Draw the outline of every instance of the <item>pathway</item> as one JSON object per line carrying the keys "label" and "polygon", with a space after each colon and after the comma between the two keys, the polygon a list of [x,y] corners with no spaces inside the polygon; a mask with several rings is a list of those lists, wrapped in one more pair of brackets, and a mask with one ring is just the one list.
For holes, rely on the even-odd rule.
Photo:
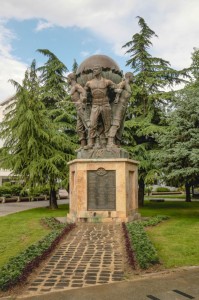
{"label": "pathway", "polygon": [[[8,215],[14,213],[31,209],[41,207],[45,207],[49,205],[49,200],[45,200],[41,201],[23,202],[5,203],[0,203],[0,217]],[[67,200],[58,200],[58,205],[63,204],[69,203],[69,202],[68,198]]]}
{"label": "pathway", "polygon": [[61,290],[68,290],[70,289],[115,282],[123,279],[123,266],[122,229],[121,224],[99,223],[94,224],[88,223],[81,223],[67,235],[59,247],[36,276],[36,277],[29,285],[23,296],[32,295]]}

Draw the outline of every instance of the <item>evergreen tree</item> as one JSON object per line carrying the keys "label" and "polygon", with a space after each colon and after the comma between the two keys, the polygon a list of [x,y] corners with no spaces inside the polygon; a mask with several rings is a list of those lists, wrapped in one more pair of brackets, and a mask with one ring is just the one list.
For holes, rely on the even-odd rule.
{"label": "evergreen tree", "polygon": [[13,170],[13,174],[19,175],[24,181],[27,187],[31,189],[38,185],[48,184],[50,187],[50,208],[57,208],[56,195],[56,185],[57,181],[62,179],[66,176],[67,166],[67,161],[71,159],[72,155],[68,154],[65,150],[68,146],[65,136],[55,125],[51,120],[46,113],[46,109],[44,104],[41,100],[40,86],[36,71],[35,60],[30,67],[26,72],[22,85],[13,80],[11,81],[17,89],[14,103],[9,108],[4,120],[1,124],[1,131],[0,136],[4,141],[4,146],[0,155],[0,159],[2,167]]}
{"label": "evergreen tree", "polygon": [[[70,97],[68,93],[68,85],[65,74],[68,70],[66,66],[59,60],[55,54],[46,49],[38,49],[37,51],[42,54],[48,58],[46,63],[41,67],[37,69],[40,73],[40,79],[42,84],[41,91],[41,100],[45,105],[49,116],[59,132],[62,132],[65,136],[65,153],[71,157],[74,157],[74,149],[77,148],[77,137],[75,129],[75,124],[76,124],[74,107],[71,101]],[[68,175],[67,173],[63,184],[68,186]]]}
{"label": "evergreen tree", "polygon": [[42,86],[41,89],[41,94],[42,100],[46,106],[47,109],[53,109],[57,106],[60,101],[64,100],[66,97],[67,84],[65,74],[68,70],[66,66],[56,57],[57,56],[47,49],[38,49],[37,51],[47,57],[48,59],[44,66],[39,67],[38,69],[41,73],[40,78]]}
{"label": "evergreen tree", "polygon": [[190,192],[190,187],[197,182],[198,184],[199,172],[199,98],[199,87],[188,87],[176,95],[177,99],[176,102],[176,110],[171,113],[169,120],[169,128],[159,138],[162,149],[159,155],[159,159],[160,165],[167,179],[171,182],[177,185],[185,184],[186,196],[186,201],[191,201]]}
{"label": "evergreen tree", "polygon": [[199,51],[195,51],[192,56],[192,63],[191,67],[192,73],[192,82],[186,85],[182,91],[176,93],[176,110],[172,112],[168,120],[169,126],[163,135],[159,137],[160,145],[162,149],[159,155],[159,163],[162,168],[166,178],[177,185],[185,184],[186,196],[186,201],[191,201],[190,192],[190,187],[196,183],[199,184],[199,106]]}
{"label": "evergreen tree", "polygon": [[72,72],[76,73],[76,72],[78,68],[78,64],[75,58],[73,64],[72,68]]}
{"label": "evergreen tree", "polygon": [[152,45],[151,39],[157,36],[154,31],[150,29],[143,18],[138,17],[138,23],[140,27],[140,32],[133,35],[132,40],[126,43],[123,47],[129,49],[125,52],[130,55],[130,59],[127,61],[127,65],[131,67],[135,75],[132,87],[132,95],[128,109],[127,116],[127,120],[125,123],[125,134],[124,138],[127,149],[132,154],[133,158],[140,161],[139,172],[139,206],[143,205],[144,197],[144,188],[146,179],[151,180],[153,175],[157,174],[157,170],[155,162],[156,153],[158,149],[158,146],[156,137],[164,131],[165,122],[164,117],[166,106],[172,98],[172,92],[165,92],[166,88],[171,88],[173,84],[177,84],[182,82],[182,76],[186,75],[186,70],[181,71],[177,71],[171,68],[169,62],[163,59],[152,56],[149,52],[149,50]]}

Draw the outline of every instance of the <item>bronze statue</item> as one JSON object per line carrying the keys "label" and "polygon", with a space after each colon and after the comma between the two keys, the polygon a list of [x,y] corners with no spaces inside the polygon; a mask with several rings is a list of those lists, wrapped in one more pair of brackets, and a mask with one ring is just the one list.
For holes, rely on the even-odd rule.
{"label": "bronze statue", "polygon": [[[108,89],[116,90],[116,86],[113,82],[102,77],[102,70],[101,66],[97,65],[93,67],[93,74],[94,78],[86,83],[85,88],[86,91],[91,93],[92,99],[92,106],[90,118],[90,127],[87,147],[84,149],[92,149],[95,144],[95,140],[97,136],[98,127],[103,126],[103,133],[106,138],[108,138],[108,134],[111,124],[111,107],[109,101],[108,93]],[[99,123],[101,119],[102,124]]]}
{"label": "bronze statue", "polygon": [[124,127],[125,116],[127,108],[128,102],[131,96],[131,87],[130,85],[133,81],[133,74],[129,72],[125,74],[125,78],[122,79],[122,74],[116,63],[108,57],[103,55],[94,55],[87,59],[79,67],[76,74],[73,73],[68,75],[68,82],[71,87],[71,97],[76,107],[77,113],[77,131],[81,145],[81,148],[77,150],[78,152],[78,158],[95,158],[102,157],[106,158],[115,157],[128,157],[128,153],[124,149],[120,148],[121,140]]}
{"label": "bronze statue", "polygon": [[132,93],[130,83],[134,82],[133,81],[133,73],[129,72],[125,74],[125,78],[122,82],[118,84],[118,93],[116,98],[112,106],[112,118],[111,125],[108,136],[108,147],[115,147],[120,145],[124,126],[125,116],[129,99],[130,99]]}
{"label": "bronze statue", "polygon": [[78,134],[81,147],[79,150],[85,146],[87,145],[87,130],[89,126],[89,121],[86,116],[85,105],[86,105],[87,97],[86,93],[84,89],[81,85],[76,82],[76,77],[75,73],[72,73],[67,76],[68,83],[71,87],[70,93],[71,97],[72,100],[76,108],[77,114],[77,123],[76,127],[77,133]]}

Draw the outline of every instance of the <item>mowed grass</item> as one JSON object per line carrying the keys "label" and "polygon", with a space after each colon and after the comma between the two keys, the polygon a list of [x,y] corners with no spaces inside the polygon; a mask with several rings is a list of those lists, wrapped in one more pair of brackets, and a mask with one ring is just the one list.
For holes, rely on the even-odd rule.
{"label": "mowed grass", "polygon": [[38,208],[25,211],[9,215],[4,217],[0,217],[0,267],[2,267],[10,258],[15,256],[32,244],[36,242],[46,235],[51,231],[40,224],[42,223],[39,221],[44,217],[59,217],[66,216],[68,209],[68,205],[66,204],[64,205],[60,205],[58,210],[51,210],[47,208]]}
{"label": "mowed grass", "polygon": [[141,215],[144,216],[166,215],[170,216],[170,219],[153,228],[149,228],[147,232],[150,238],[158,252],[159,257],[161,261],[166,268],[171,268],[175,267],[188,266],[199,265],[199,202],[192,202],[190,203],[174,201],[168,201],[161,203],[152,203],[148,201],[145,201],[145,206],[140,211]]}

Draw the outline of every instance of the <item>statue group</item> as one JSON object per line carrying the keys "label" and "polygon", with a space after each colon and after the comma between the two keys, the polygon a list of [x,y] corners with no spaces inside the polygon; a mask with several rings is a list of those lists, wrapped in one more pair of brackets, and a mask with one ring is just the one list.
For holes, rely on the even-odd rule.
{"label": "statue group", "polygon": [[77,114],[77,131],[80,143],[80,148],[76,151],[98,149],[105,149],[109,151],[120,147],[126,113],[128,102],[131,96],[131,89],[130,85],[133,81],[133,74],[130,72],[126,73],[124,78],[118,83],[116,83],[109,79],[104,78],[101,65],[94,65],[92,69],[92,78],[84,83],[86,85],[82,85],[77,82],[77,75],[74,73],[69,74],[67,78],[70,89],[71,98],[76,108]]}

